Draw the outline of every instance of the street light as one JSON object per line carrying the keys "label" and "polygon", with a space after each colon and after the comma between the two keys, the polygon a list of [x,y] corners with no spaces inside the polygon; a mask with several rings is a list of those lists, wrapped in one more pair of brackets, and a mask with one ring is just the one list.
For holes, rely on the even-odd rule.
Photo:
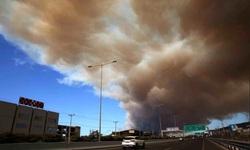
{"label": "street light", "polygon": [[69,114],[69,115],[71,119],[70,120],[70,124],[68,132],[68,146],[70,143],[70,134],[71,130],[72,118],[75,114]]}
{"label": "street light", "polygon": [[176,119],[175,118],[179,115],[174,115],[176,116],[170,116],[174,118],[175,128],[176,126]]}
{"label": "street light", "polygon": [[[158,112],[159,117],[160,129],[161,137],[163,137],[162,128],[161,121],[161,117],[159,111]],[[158,105],[153,105],[154,108],[154,106],[158,107],[166,104],[160,104]],[[158,109],[157,108],[157,110],[158,110]]]}
{"label": "street light", "polygon": [[184,125],[185,127],[186,123],[183,123],[183,139],[185,136],[185,130]]}
{"label": "street light", "polygon": [[116,135],[116,123],[118,123],[118,121],[113,121],[114,124],[115,122],[115,137]]}
{"label": "street light", "polygon": [[105,63],[99,65],[95,65],[91,66],[93,65],[88,66],[88,68],[97,67],[101,67],[101,75],[100,90],[100,109],[99,124],[99,143],[101,140],[101,113],[102,99],[102,68],[103,66],[109,64],[118,62],[115,60],[114,61]]}

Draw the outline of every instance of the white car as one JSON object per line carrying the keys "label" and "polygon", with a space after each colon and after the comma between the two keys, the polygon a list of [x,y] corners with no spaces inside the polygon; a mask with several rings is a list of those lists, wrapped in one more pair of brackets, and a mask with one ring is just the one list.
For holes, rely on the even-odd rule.
{"label": "white car", "polygon": [[145,141],[138,138],[140,137],[137,136],[127,136],[123,139],[122,144],[123,149],[130,148],[140,147],[145,148]]}
{"label": "white car", "polygon": [[184,141],[184,138],[180,137],[179,140],[180,141]]}

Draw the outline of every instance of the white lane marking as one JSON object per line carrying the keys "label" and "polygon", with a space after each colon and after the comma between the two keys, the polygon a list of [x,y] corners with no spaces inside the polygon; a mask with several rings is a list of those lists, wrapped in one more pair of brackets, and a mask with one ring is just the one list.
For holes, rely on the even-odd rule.
{"label": "white lane marking", "polygon": [[204,150],[204,146],[205,144],[204,143],[205,139],[203,139],[203,141],[202,150]]}
{"label": "white lane marking", "polygon": [[181,144],[184,145],[186,143]]}
{"label": "white lane marking", "polygon": [[164,149],[165,150],[169,150],[173,148],[171,146],[170,148]]}

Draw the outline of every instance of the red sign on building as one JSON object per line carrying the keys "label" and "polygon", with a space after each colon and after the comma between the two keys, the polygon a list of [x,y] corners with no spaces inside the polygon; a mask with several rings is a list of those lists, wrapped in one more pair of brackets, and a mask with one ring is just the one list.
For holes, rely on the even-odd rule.
{"label": "red sign on building", "polygon": [[44,105],[44,103],[42,102],[37,101],[30,99],[22,97],[20,97],[19,101],[19,105],[20,104],[26,105],[34,107],[41,108],[43,109]]}

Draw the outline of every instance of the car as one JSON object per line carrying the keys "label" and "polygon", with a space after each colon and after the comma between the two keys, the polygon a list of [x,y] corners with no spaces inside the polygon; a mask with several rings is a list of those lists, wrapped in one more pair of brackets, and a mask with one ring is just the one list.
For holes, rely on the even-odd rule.
{"label": "car", "polygon": [[185,138],[181,137],[180,136],[179,141],[184,141],[184,139]]}
{"label": "car", "polygon": [[195,137],[192,137],[192,140],[195,140]]}
{"label": "car", "polygon": [[138,136],[127,136],[123,139],[122,143],[122,147],[123,149],[130,148],[135,148],[140,147],[145,148],[145,141],[140,139]]}

